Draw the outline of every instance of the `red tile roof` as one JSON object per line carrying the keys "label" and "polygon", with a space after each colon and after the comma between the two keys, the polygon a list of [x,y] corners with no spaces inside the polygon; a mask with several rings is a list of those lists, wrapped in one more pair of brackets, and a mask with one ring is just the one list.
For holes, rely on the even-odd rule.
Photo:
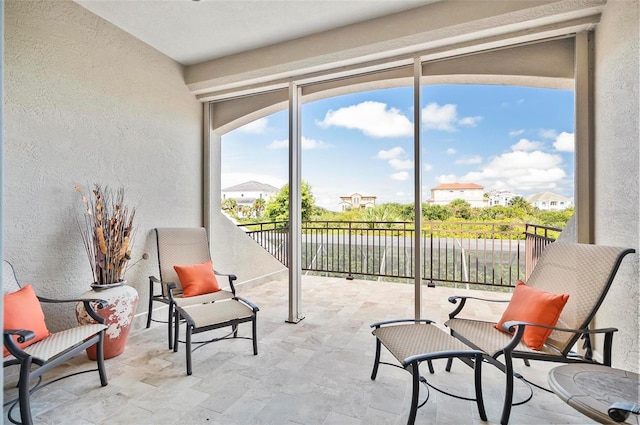
{"label": "red tile roof", "polygon": [[480,185],[473,183],[461,183],[457,182],[455,183],[443,183],[436,186],[431,189],[433,190],[456,189],[484,189],[484,187]]}

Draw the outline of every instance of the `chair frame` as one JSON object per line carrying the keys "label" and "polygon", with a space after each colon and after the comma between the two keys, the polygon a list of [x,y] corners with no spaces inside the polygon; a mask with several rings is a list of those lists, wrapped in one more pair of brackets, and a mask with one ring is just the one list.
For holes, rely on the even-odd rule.
{"label": "chair frame", "polygon": [[[503,324],[504,331],[514,334],[509,342],[501,349],[495,352],[490,352],[472,341],[460,332],[450,329],[450,334],[474,349],[483,351],[485,360],[492,364],[505,373],[506,384],[505,398],[500,423],[504,425],[508,423],[513,402],[514,376],[513,359],[523,359],[527,367],[530,360],[566,363],[591,363],[611,366],[613,335],[618,329],[614,328],[590,329],[589,327],[604,299],[625,256],[636,252],[634,249],[621,249],[617,252],[617,257],[609,270],[608,277],[601,292],[582,322],[576,329],[572,329],[525,322],[511,321]],[[519,349],[527,325],[549,329],[562,333],[570,333],[574,335],[561,347],[557,347],[547,344],[555,353]],[[453,304],[460,303],[449,315],[449,319],[455,319],[462,311],[468,300],[488,302],[508,302],[508,300],[496,300],[465,296],[452,296],[447,299]],[[594,361],[590,336],[596,334],[604,334],[603,362]],[[574,352],[572,347],[578,342],[580,338],[584,339],[584,355]],[[445,370],[450,371],[453,359],[449,359]],[[465,363],[472,366],[471,362],[461,359]],[[466,319],[473,322],[482,322],[478,320]],[[498,360],[500,356],[504,356],[503,361]]]}
{"label": "chair frame", "polygon": [[[177,304],[176,299],[178,294],[176,293],[180,288],[177,282],[163,280],[162,271],[162,265],[159,257],[158,259],[159,271],[159,278],[154,276],[149,276],[149,296],[147,316],[146,328],[150,327],[152,321],[159,323],[167,323],[167,331],[168,349],[174,348],[174,334],[173,327],[175,322],[174,318]],[[227,277],[230,291],[222,290],[221,294],[225,294],[226,298],[232,298],[236,296],[236,289],[234,283],[237,279],[236,274],[230,274],[222,273],[214,269],[215,276],[220,276]],[[168,305],[167,320],[152,319],[153,307],[153,302],[160,302]],[[156,238],[156,247],[158,254],[160,251],[160,240],[159,233],[165,230],[175,230],[171,229],[155,228]],[[209,249],[208,236],[207,237],[207,249]],[[158,293],[157,288],[161,291]]]}
{"label": "chair frame", "polygon": [[[99,374],[101,386],[106,386],[108,382],[105,366],[103,344],[106,327],[105,320],[94,309],[93,304],[99,309],[107,307],[109,302],[99,299],[53,299],[37,296],[38,300],[42,303],[72,303],[82,302],[88,314],[100,324],[104,325],[103,329],[83,341],[67,348],[49,359],[42,359],[31,355],[27,352],[29,347],[21,348],[15,342],[13,336],[18,336],[17,341],[23,343],[34,338],[36,334],[32,331],[24,329],[3,329],[4,345],[11,354],[3,361],[3,367],[19,365],[18,397],[4,403],[4,405],[11,405],[7,413],[7,417],[12,423],[29,425],[33,423],[30,405],[30,397],[35,391],[59,380],[80,374],[97,371]],[[49,381],[42,383],[42,375],[78,355],[86,349],[96,345],[97,361],[97,368],[70,373]],[[17,422],[11,414],[17,403],[20,407],[21,422]],[[4,259],[5,267],[9,267],[17,285],[21,287],[17,279],[12,265]],[[38,378],[38,382],[31,388],[30,383],[34,378]],[[46,339],[35,343],[31,347],[47,340]]]}
{"label": "chair frame", "polygon": [[[228,339],[252,339],[253,356],[258,354],[257,341],[257,313],[259,309],[255,304],[246,299],[239,297],[235,297],[229,300],[220,301],[220,303],[229,302],[238,302],[244,304],[252,310],[252,315],[247,317],[233,319],[198,327],[189,313],[189,307],[181,307],[176,305],[174,317],[175,323],[174,328],[175,334],[174,339],[175,343],[173,348],[174,352],[178,352],[179,332],[179,323],[184,320],[186,324],[186,334],[185,338],[186,352],[186,365],[187,375],[192,375],[192,352],[201,347],[210,343]],[[192,342],[192,335],[227,327],[231,327],[231,332],[226,335],[205,341]],[[247,337],[238,336],[238,324],[252,322],[252,337]],[[216,302],[210,304],[212,308],[216,308]],[[199,345],[192,349],[194,343]]]}

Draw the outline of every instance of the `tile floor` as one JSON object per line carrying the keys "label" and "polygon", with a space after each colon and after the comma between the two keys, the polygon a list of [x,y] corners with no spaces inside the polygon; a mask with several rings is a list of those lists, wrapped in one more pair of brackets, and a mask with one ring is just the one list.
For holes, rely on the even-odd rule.
{"label": "tile floor", "polygon": [[[110,385],[100,388],[97,373],[82,374],[44,387],[32,396],[32,410],[36,424],[105,424],[318,425],[398,425],[406,423],[411,394],[410,375],[400,369],[381,365],[376,381],[369,380],[376,346],[369,325],[375,321],[413,316],[413,289],[412,285],[304,276],[302,302],[305,319],[297,324],[285,323],[288,310],[286,282],[276,281],[252,287],[241,287],[238,294],[255,302],[261,309],[258,315],[259,355],[252,356],[251,341],[242,339],[211,344],[194,352],[194,375],[186,377],[184,346],[176,354],[166,348],[166,326],[155,322],[151,328],[132,331],[124,354],[106,361]],[[512,424],[589,424],[594,422],[574,410],[552,394],[535,388],[532,401],[512,409]],[[432,390],[427,404],[418,411],[416,424],[482,424],[474,402],[455,399]],[[445,361],[439,359],[435,362],[436,374],[427,376],[431,383],[453,393],[473,396],[473,371],[457,360],[451,373],[444,371]],[[483,386],[489,425],[500,420],[503,380],[500,372],[489,364],[484,366]],[[449,295],[467,292],[448,288],[424,288],[424,317],[436,320],[441,327],[452,307],[446,300]],[[533,382],[546,386],[547,372],[552,366],[535,362],[529,369],[519,362],[515,367]],[[500,307],[496,310],[476,309],[470,313],[479,317],[500,316]],[[68,363],[69,371],[89,364],[84,355]],[[516,400],[529,395],[523,384],[516,384]],[[13,393],[10,383],[5,380],[5,400]],[[240,334],[250,335],[250,324],[240,325]],[[393,362],[392,357],[385,351],[382,359]]]}

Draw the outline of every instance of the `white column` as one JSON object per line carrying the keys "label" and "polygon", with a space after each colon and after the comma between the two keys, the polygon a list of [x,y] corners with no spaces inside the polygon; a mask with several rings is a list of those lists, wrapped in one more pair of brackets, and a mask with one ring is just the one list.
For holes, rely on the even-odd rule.
{"label": "white column", "polygon": [[422,198],[422,166],[421,143],[421,78],[422,70],[420,58],[416,57],[414,60],[414,196],[415,214],[414,223],[415,227],[414,246],[414,261],[415,315],[415,319],[421,319],[422,293]]}
{"label": "white column", "polygon": [[575,40],[575,173],[574,181],[575,187],[575,211],[577,242],[584,243],[594,243],[594,219],[593,215],[594,207],[594,139],[595,135],[594,126],[594,58],[593,35],[591,31],[577,33]]}
{"label": "white column", "polygon": [[289,237],[288,256],[289,278],[289,311],[287,322],[292,323],[297,323],[304,318],[300,313],[301,301],[301,228],[302,215],[301,208],[301,130],[300,120],[301,114],[300,106],[301,88],[291,81],[289,88]]}

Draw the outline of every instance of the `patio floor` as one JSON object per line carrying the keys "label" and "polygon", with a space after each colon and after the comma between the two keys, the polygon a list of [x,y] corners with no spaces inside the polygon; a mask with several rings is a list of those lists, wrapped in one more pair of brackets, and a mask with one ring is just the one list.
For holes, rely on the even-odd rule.
{"label": "patio floor", "polygon": [[[97,373],[82,374],[43,388],[32,396],[32,410],[36,424],[139,424],[292,425],[347,425],[406,424],[411,394],[410,375],[401,369],[381,365],[376,381],[369,380],[376,344],[369,325],[377,320],[413,317],[413,286],[401,284],[304,276],[303,280],[302,301],[305,319],[297,324],[284,323],[288,313],[287,282],[277,281],[252,287],[240,287],[237,294],[255,302],[261,309],[258,315],[258,356],[252,356],[251,341],[242,339],[211,344],[193,352],[193,376],[186,376],[184,345],[177,354],[166,348],[166,324],[154,323],[151,328],[132,332],[125,353],[106,361],[109,385],[100,388]],[[455,399],[432,390],[427,404],[418,411],[416,424],[450,424],[499,423],[504,380],[502,374],[492,365],[483,366],[483,385],[488,422],[481,422],[474,402]],[[512,424],[595,424],[553,395],[535,388],[531,402],[512,408]],[[451,372],[445,372],[445,360],[436,360],[434,375],[425,374],[430,383],[457,394],[473,396],[473,370],[457,360]],[[423,317],[436,320],[441,327],[452,307],[446,300],[449,295],[472,292],[447,288],[424,288]],[[515,368],[532,382],[545,386],[548,370],[554,366],[535,361],[530,368],[518,361]],[[481,309],[471,310],[476,317],[499,317],[504,304],[499,304],[495,310]],[[517,381],[515,400],[529,396],[526,387]],[[79,356],[68,364],[73,370],[88,363],[85,356]],[[240,325],[240,335],[250,335],[250,324]],[[12,395],[11,383],[5,382],[5,400]],[[382,359],[393,363],[391,355],[384,350]]]}

